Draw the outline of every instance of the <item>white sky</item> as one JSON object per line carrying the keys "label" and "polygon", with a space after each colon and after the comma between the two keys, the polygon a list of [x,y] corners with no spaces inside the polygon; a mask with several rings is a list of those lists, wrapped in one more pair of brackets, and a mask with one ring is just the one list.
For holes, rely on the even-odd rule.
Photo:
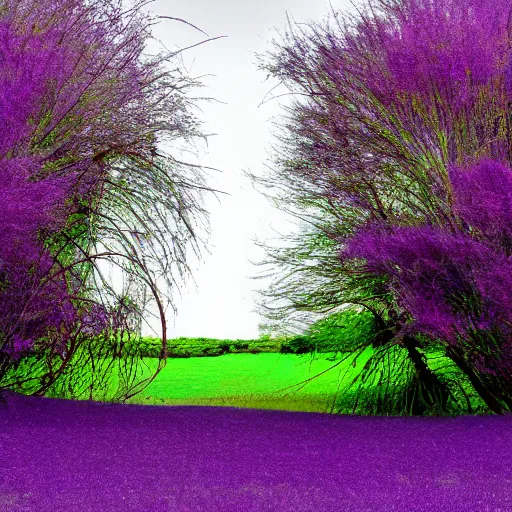
{"label": "white sky", "polygon": [[[153,14],[181,18],[205,31],[211,37],[228,36],[185,51],[182,55],[190,76],[213,75],[200,79],[207,87],[195,91],[196,95],[209,96],[225,103],[199,103],[203,112],[196,111],[205,132],[219,134],[209,138],[207,154],[200,160],[202,164],[220,169],[223,173],[211,172],[210,184],[232,195],[219,195],[220,203],[213,197],[205,203],[211,222],[210,254],[204,251],[203,262],[197,262],[190,256],[196,284],[190,279],[182,289],[182,299],[175,297],[179,315],[175,318],[168,308],[168,337],[255,338],[259,337],[258,324],[264,320],[255,311],[256,289],[265,282],[249,279],[261,270],[248,261],[261,261],[265,254],[251,241],[256,237],[261,240],[276,236],[271,227],[280,232],[289,232],[294,226],[261,195],[253,189],[248,179],[243,176],[242,169],[261,175],[264,171],[273,138],[270,133],[272,117],[281,115],[285,100],[274,100],[258,107],[268,91],[278,82],[274,79],[266,80],[266,74],[257,69],[255,52],[262,53],[271,49],[270,40],[277,35],[275,28],[283,32],[286,24],[286,10],[297,22],[318,21],[329,13],[329,1],[281,0],[239,1],[231,0],[157,0],[147,7]],[[161,20],[160,24],[153,26],[153,34],[170,50],[191,45],[203,40],[205,36],[191,27],[177,21]],[[350,8],[348,0],[332,0],[334,8]],[[159,319],[148,319],[157,336],[161,335]],[[155,335],[147,324],[142,334]]]}

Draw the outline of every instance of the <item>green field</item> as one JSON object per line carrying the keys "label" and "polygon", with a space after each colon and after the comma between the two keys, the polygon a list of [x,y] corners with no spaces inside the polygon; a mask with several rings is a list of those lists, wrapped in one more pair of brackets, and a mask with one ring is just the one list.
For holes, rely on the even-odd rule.
{"label": "green field", "polygon": [[[295,385],[332,367],[337,362],[326,360],[332,354],[320,354],[312,362],[308,356],[270,353],[258,354],[228,354],[220,357],[179,359],[168,359],[166,366],[152,383],[138,395],[128,400],[128,403],[151,403],[173,405],[183,404],[228,406],[327,412],[338,390],[343,384],[342,377],[347,367],[346,362],[340,365],[314,379],[299,391]],[[156,359],[146,362],[150,368],[156,368]],[[364,364],[369,355],[364,360],[360,359],[357,364]]]}
{"label": "green field", "polygon": [[[352,367],[352,357],[331,369],[340,359],[332,361],[333,354],[317,354],[313,360],[310,355],[297,355],[270,353],[250,354],[232,354],[211,358],[169,359],[166,366],[151,384],[140,393],[127,401],[127,403],[179,405],[211,405],[316,412],[330,412],[335,400],[338,408],[342,403],[348,412],[352,406],[354,389],[346,391],[348,383],[361,369],[373,352],[370,347],[357,361],[356,367]],[[446,364],[446,360],[437,360],[432,357],[430,364],[434,369]],[[472,401],[475,409],[481,408],[482,404],[479,398],[475,397]],[[297,384],[320,373],[329,370],[315,378],[303,386]],[[156,368],[156,359],[146,362],[150,368]]]}
{"label": "green field", "polygon": [[[314,358],[309,354],[300,355],[263,352],[258,354],[244,353],[227,354],[215,357],[168,358],[165,366],[153,381],[137,395],[128,399],[126,403],[169,405],[212,405],[326,413],[331,411],[334,404],[346,413],[351,411],[355,386],[347,392],[347,385],[360,371],[373,352],[370,346],[357,360],[356,366],[352,367],[353,355],[342,362],[340,355],[334,360],[333,353],[317,353]],[[143,357],[141,377],[151,377],[159,363],[157,358]],[[50,389],[46,396],[61,398],[90,399],[88,393],[72,397]],[[110,375],[108,382],[109,390],[116,391],[120,382],[115,368]],[[446,359],[436,359],[434,354],[429,354],[429,363],[434,370],[446,364]],[[472,402],[475,409],[481,408],[480,398],[475,397]],[[106,401],[105,395],[93,394],[93,400]],[[299,385],[303,381],[323,373],[304,385]]]}

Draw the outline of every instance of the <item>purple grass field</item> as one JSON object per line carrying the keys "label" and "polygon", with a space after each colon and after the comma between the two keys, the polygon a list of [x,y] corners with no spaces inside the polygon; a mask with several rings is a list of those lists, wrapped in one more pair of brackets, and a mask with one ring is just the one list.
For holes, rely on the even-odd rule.
{"label": "purple grass field", "polygon": [[32,397],[8,392],[7,407],[0,407],[0,511],[60,512],[113,511],[239,512],[288,511],[292,512],[355,511],[512,511],[512,416],[470,416],[455,418],[421,418],[334,416],[324,414],[215,407],[126,405]]}

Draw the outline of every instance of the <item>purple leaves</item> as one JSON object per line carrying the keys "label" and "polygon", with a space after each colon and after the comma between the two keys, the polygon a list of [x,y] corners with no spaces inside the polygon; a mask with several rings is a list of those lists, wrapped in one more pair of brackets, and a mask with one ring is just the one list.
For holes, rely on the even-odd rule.
{"label": "purple leaves", "polygon": [[470,226],[480,231],[498,250],[503,250],[508,256],[512,247],[512,169],[496,161],[485,159],[467,169],[450,167],[450,178],[454,191],[455,200],[452,209]]}
{"label": "purple leaves", "polygon": [[358,233],[341,253],[342,258],[364,258],[368,269],[376,273],[384,273],[392,278],[392,287],[399,301],[399,306],[412,314],[416,321],[414,327],[420,331],[451,340],[455,343],[457,333],[463,332],[464,327],[453,308],[449,306],[449,302],[470,291],[471,275],[460,276],[456,269],[471,266],[472,257],[484,258],[489,251],[484,247],[476,247],[473,241],[463,236],[452,237],[437,228],[427,227],[403,227],[385,231],[375,226]]}
{"label": "purple leaves", "polygon": [[56,35],[51,31],[38,35],[21,35],[16,32],[16,27],[7,20],[0,20],[0,66],[3,71],[0,75],[0,130],[2,134],[0,141],[0,156],[4,156],[27,142],[27,138],[35,131],[37,117],[50,89],[58,88],[62,81],[70,71],[70,62],[66,60],[66,56],[62,49],[55,46]]}
{"label": "purple leaves", "polygon": [[411,95],[417,94],[423,98],[438,95],[452,107],[459,109],[469,106],[476,98],[480,86],[486,85],[501,73],[510,60],[510,51],[507,46],[510,3],[504,0],[493,2],[472,0],[465,2],[438,0],[430,1],[420,0],[400,3],[400,7],[387,11],[396,15],[393,23],[389,18],[377,22],[386,52],[386,63],[398,89]]}
{"label": "purple leaves", "polygon": [[34,341],[31,339],[24,339],[16,333],[9,343],[4,347],[3,352],[10,355],[15,361],[18,360],[23,352],[27,351],[33,347]]}
{"label": "purple leaves", "polygon": [[82,326],[81,331],[86,334],[94,335],[98,335],[104,331],[107,327],[109,323],[109,315],[107,311],[104,307],[97,304],[93,304],[87,314],[83,315],[81,319],[81,324]]}
{"label": "purple leaves", "polygon": [[[341,258],[363,258],[369,271],[391,277],[391,286],[400,306],[412,315],[414,322],[406,327],[408,332],[419,331],[435,339],[439,338],[457,346],[463,340],[475,349],[481,349],[480,341],[475,338],[475,331],[493,331],[505,338],[512,333],[512,261],[499,251],[465,233],[459,232],[451,233],[440,228],[427,226],[390,228],[379,225],[372,225],[356,233],[340,253]],[[478,217],[476,208],[473,213]]]}
{"label": "purple leaves", "polygon": [[0,182],[0,199],[2,206],[0,213],[0,223],[2,227],[0,238],[4,258],[11,259],[14,241],[17,240],[21,243],[33,242],[38,229],[44,226],[51,226],[57,230],[65,219],[55,217],[53,209],[62,203],[67,196],[70,185],[70,179],[53,177],[43,181],[35,182],[29,181],[30,176],[40,169],[40,164],[37,158],[30,157],[22,158],[0,159],[0,174],[3,178]]}

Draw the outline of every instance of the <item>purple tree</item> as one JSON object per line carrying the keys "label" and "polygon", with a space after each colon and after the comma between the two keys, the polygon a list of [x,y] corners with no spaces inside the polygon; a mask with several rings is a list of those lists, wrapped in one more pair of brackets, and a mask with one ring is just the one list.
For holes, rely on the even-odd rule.
{"label": "purple tree", "polygon": [[2,269],[1,318],[1,329],[3,353],[0,374],[4,373],[9,361],[8,354],[16,360],[22,352],[32,348],[35,340],[44,335],[47,328],[52,324],[50,312],[71,307],[65,281],[61,279],[43,291],[38,284],[52,267],[51,258],[38,241],[38,231],[43,228],[52,231],[58,230],[66,219],[62,206],[71,188],[72,176],[53,176],[35,183],[31,178],[41,168],[41,157],[19,150],[31,129],[29,120],[40,108],[46,83],[51,80],[58,80],[66,71],[67,62],[63,53],[45,46],[47,38],[39,36],[24,37],[15,33],[14,28],[4,20],[0,20],[0,37],[2,41],[2,68],[6,71],[1,74],[0,123],[3,127],[0,139],[0,173],[2,177],[0,193],[2,204],[0,241],[1,245],[0,260]]}
{"label": "purple tree", "polygon": [[[508,199],[496,197],[508,183],[508,167],[512,165],[510,149],[510,77],[511,5],[507,2],[432,0],[401,0],[394,2],[372,1],[351,17],[334,12],[334,23],[290,26],[269,63],[263,61],[262,68],[286,84],[291,92],[299,94],[288,111],[284,150],[276,161],[280,169],[262,183],[276,189],[276,181],[281,186],[281,207],[286,206],[338,245],[343,259],[336,268],[332,263],[322,266],[332,291],[336,282],[347,291],[324,293],[322,299],[336,306],[341,299],[370,309],[387,332],[383,347],[389,347],[397,340],[418,363],[418,348],[427,349],[433,341],[445,343],[447,354],[465,374],[489,409],[499,413],[510,406],[510,387],[501,373],[506,367],[507,312],[494,304],[505,297],[506,281],[503,289],[491,291],[492,276],[508,272]],[[299,266],[303,277],[312,274],[311,261],[302,245],[302,264],[298,248],[281,252],[276,263]],[[431,299],[411,294],[429,287],[418,279],[439,271]],[[433,372],[421,364],[414,367],[434,392]],[[288,305],[288,309],[316,310],[313,300]],[[389,260],[380,261],[379,252],[389,236]],[[447,261],[462,248],[468,252],[466,259]],[[487,179],[485,186],[477,191],[470,185]],[[399,311],[391,315],[389,296]],[[423,335],[436,326],[429,339]],[[481,273],[477,262],[486,262]],[[369,372],[383,368],[373,364]],[[370,286],[381,278],[379,288]],[[365,253],[375,265],[367,264]],[[490,222],[496,214],[500,222]]]}
{"label": "purple tree", "polygon": [[[382,67],[372,65],[364,79],[378,102],[393,112],[410,133],[438,147],[437,153],[440,158],[434,169],[439,173],[429,173],[433,184],[431,195],[442,200],[447,222],[426,222],[442,225],[446,234],[440,240],[429,227],[412,228],[395,238],[387,231],[383,238],[369,234],[363,253],[373,258],[370,246],[376,242],[382,254],[386,254],[387,240],[392,247],[406,251],[400,255],[388,256],[387,274],[405,287],[396,295],[417,322],[411,328],[445,340],[450,344],[447,352],[465,373],[493,411],[500,413],[503,406],[494,399],[494,394],[511,410],[512,397],[509,379],[510,356],[508,344],[510,312],[506,311],[509,298],[505,288],[491,286],[498,276],[507,276],[510,250],[509,232],[510,142],[509,116],[510,92],[510,4],[497,9],[486,2],[469,2],[462,6],[454,2],[434,2],[400,2],[391,7],[381,4],[383,16],[364,19],[353,46],[349,43],[348,53],[362,44],[373,44],[373,48],[382,58]],[[438,289],[425,290],[418,281],[428,275]],[[419,254],[406,253],[414,239]],[[456,253],[465,250],[463,261]],[[429,246],[428,257],[421,252]],[[365,243],[363,234],[356,243]],[[362,65],[357,72],[362,79]],[[411,273],[417,276],[407,281]]]}
{"label": "purple tree", "polygon": [[[202,136],[197,119],[188,111],[193,104],[185,93],[198,82],[184,76],[178,64],[169,72],[163,65],[179,57],[179,51],[149,58],[142,53],[155,18],[141,11],[146,3],[141,1],[126,9],[121,2],[66,0],[39,2],[28,0],[8,0],[2,5],[0,54],[6,85],[2,90],[2,122],[9,126],[0,142],[0,156],[7,167],[18,158],[34,160],[25,179],[40,200],[52,205],[51,216],[19,235],[24,243],[33,243],[29,264],[34,282],[30,287],[34,311],[38,311],[39,330],[26,338],[10,324],[16,313],[28,307],[29,297],[23,294],[12,306],[12,314],[0,326],[5,354],[27,346],[14,336],[34,341],[39,350],[50,348],[62,358],[57,366],[52,356],[43,360],[48,361],[44,377],[24,386],[16,374],[4,375],[8,386],[35,393],[73,388],[74,396],[99,387],[108,388],[108,368],[100,372],[94,360],[115,354],[110,343],[112,335],[120,339],[142,319],[147,302],[126,309],[124,300],[105,279],[97,263],[104,258],[120,267],[136,287],[132,297],[146,296],[147,287],[159,307],[162,326],[162,356],[157,373],[165,361],[166,336],[165,299],[172,304],[171,291],[176,280],[189,273],[184,254],[189,245],[198,252],[201,243],[193,223],[207,215],[198,202],[206,190],[203,168],[186,163],[156,148],[159,140],[189,141]],[[126,383],[109,398],[129,398],[131,392],[156,376],[139,382],[135,360],[131,366],[119,363],[120,380]],[[23,265],[18,264],[4,276],[5,299],[14,292],[14,282],[23,283]],[[42,296],[56,299],[57,288],[62,291],[65,311],[43,307]],[[134,242],[129,233],[141,233],[146,238],[144,248]],[[105,343],[91,345],[91,334],[100,334]],[[49,190],[56,187],[55,202]],[[16,280],[9,272],[19,274]]]}

